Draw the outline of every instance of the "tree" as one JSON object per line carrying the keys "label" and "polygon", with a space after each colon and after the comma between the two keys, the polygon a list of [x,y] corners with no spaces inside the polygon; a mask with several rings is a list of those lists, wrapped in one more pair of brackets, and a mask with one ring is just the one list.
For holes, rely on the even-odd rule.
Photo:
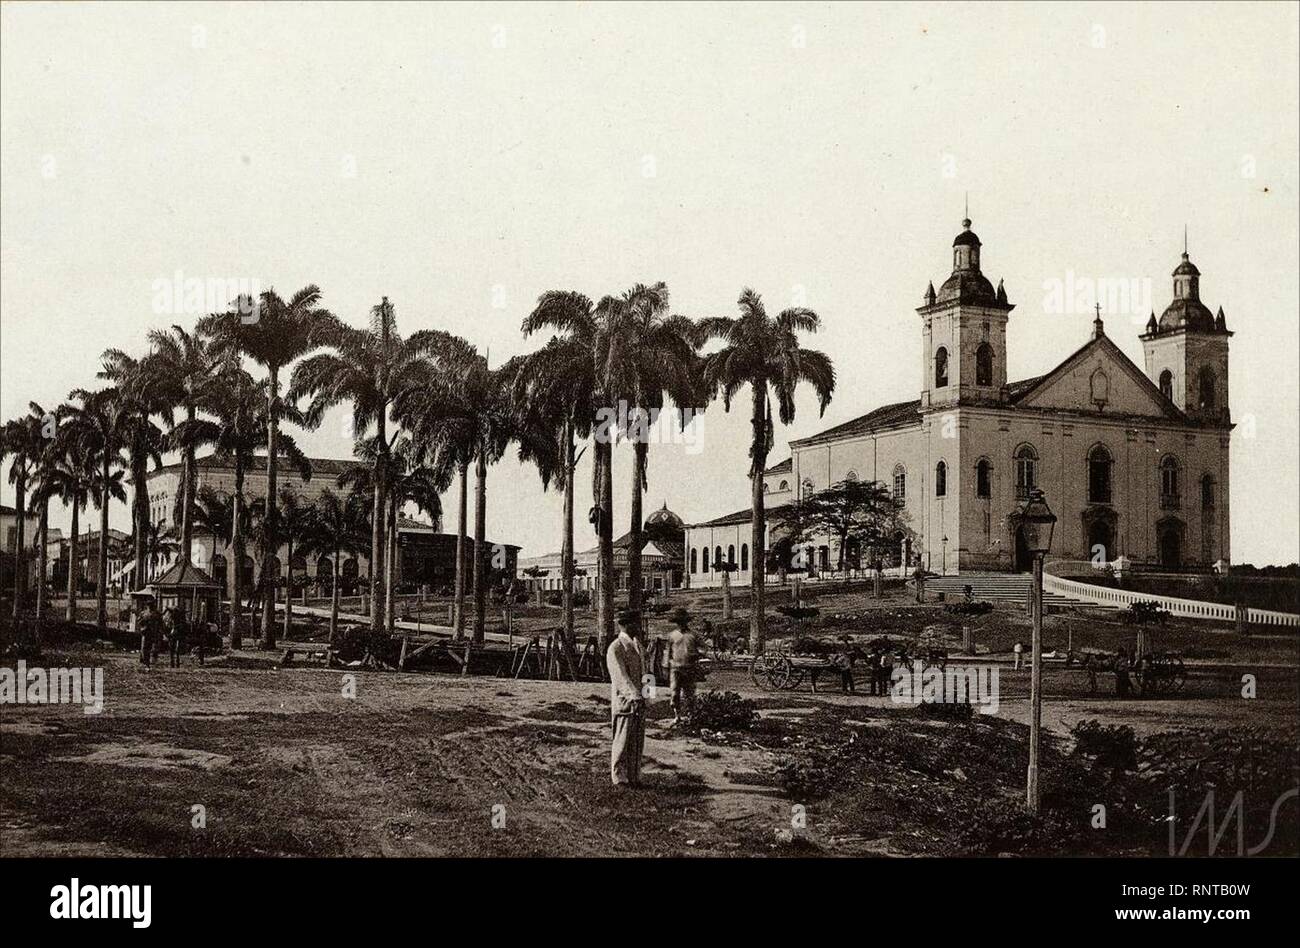
{"label": "tree", "polygon": [[87,508],[92,491],[92,479],[99,463],[87,444],[91,433],[72,406],[62,405],[55,414],[60,421],[54,441],[49,471],[40,490],[71,508],[71,528],[66,547],[68,552],[67,601],[65,609],[65,620],[70,623],[75,621],[77,604],[77,556],[76,549],[79,527],[79,514]]}
{"label": "tree", "polygon": [[342,558],[345,553],[359,553],[367,548],[370,531],[367,497],[364,492],[354,491],[341,495],[326,488],[314,503],[309,527],[301,543],[301,549],[305,556],[328,556],[332,562],[331,599],[329,629],[329,646],[333,647],[337,635]]}
{"label": "tree", "polygon": [[169,410],[169,405],[161,388],[155,385],[144,360],[137,359],[118,349],[108,349],[103,354],[103,367],[98,376],[113,383],[117,392],[118,415],[116,423],[118,436],[126,451],[133,490],[133,532],[134,566],[132,574],[132,589],[141,589],[148,582],[145,544],[150,518],[148,478],[148,462],[153,459],[156,469],[162,466],[162,452],[165,446],[162,431],[151,419],[152,414]]}
{"label": "tree", "polygon": [[[266,370],[266,461],[267,483],[265,528],[261,551],[260,584],[263,590],[274,588],[277,577],[269,575],[278,551],[277,509],[277,478],[280,455],[280,421],[285,418],[286,406],[280,396],[280,372],[299,358],[319,347],[319,334],[333,322],[331,315],[320,305],[321,293],[315,284],[304,287],[285,301],[273,288],[263,291],[258,298],[241,297],[230,311],[205,317],[198,323],[197,331],[212,338],[215,354],[238,353],[247,356]],[[275,647],[274,606],[273,596],[263,596],[261,623],[263,648]]]}
{"label": "tree", "polygon": [[[231,647],[236,650],[242,646],[242,566],[245,555],[245,538],[249,536],[250,510],[244,498],[244,476],[254,463],[256,449],[267,442],[270,424],[267,413],[269,380],[257,382],[233,359],[227,359],[213,385],[205,392],[200,409],[211,418],[201,417],[180,423],[174,433],[178,441],[195,447],[212,446],[216,456],[230,460],[233,464],[233,489],[229,511],[229,536],[234,563],[229,576],[231,609],[230,622]],[[305,479],[311,476],[311,464],[290,436],[281,432],[276,439],[281,458],[294,466]],[[279,411],[282,419],[295,423],[303,416],[292,406],[281,405]],[[268,579],[263,569],[262,584]],[[264,529],[261,539],[266,542]]]}
{"label": "tree", "polygon": [[[530,416],[525,423],[544,437],[547,431],[553,440],[553,451],[538,451],[535,459],[545,488],[553,477],[564,491],[561,559],[563,634],[564,644],[571,669],[576,669],[573,592],[575,567],[574,552],[574,499],[576,466],[583,452],[577,449],[577,442],[589,438],[596,410],[594,399],[597,388],[594,363],[586,344],[571,336],[554,336],[542,348],[525,358],[516,376],[514,399]],[[545,319],[544,307],[570,305],[572,296],[545,294],[539,301],[538,307],[524,323],[525,335]]]}
{"label": "tree", "polygon": [[154,391],[169,429],[166,447],[170,450],[179,450],[182,456],[181,485],[176,500],[173,522],[179,526],[179,552],[186,561],[192,560],[193,508],[197,480],[195,466],[195,445],[181,442],[176,436],[178,425],[173,409],[183,409],[182,421],[195,421],[206,390],[213,380],[218,364],[206,338],[197,332],[193,333],[176,324],[168,330],[151,330],[148,336],[154,351],[143,361],[149,387]]}
{"label": "tree", "polygon": [[125,492],[122,487],[122,471],[127,465],[122,453],[123,435],[123,417],[131,410],[128,401],[116,387],[109,387],[92,392],[81,389],[74,390],[69,397],[75,401],[68,403],[67,413],[78,435],[77,444],[83,457],[94,457],[96,464],[91,476],[91,495],[100,513],[96,624],[100,632],[107,630],[107,591],[109,503],[113,500],[125,501]]}
{"label": "tree", "polygon": [[[146,520],[144,527],[145,532],[141,546],[144,551],[146,571],[146,579],[156,578],[158,564],[170,556],[176,555],[180,548],[173,529],[167,526],[164,519],[156,523]],[[136,548],[135,537],[131,537],[131,546]]]}
{"label": "tree", "polygon": [[372,471],[373,511],[371,555],[371,624],[374,634],[383,631],[386,614],[385,563],[389,489],[385,473],[394,440],[400,432],[399,425],[389,434],[391,405],[403,393],[431,383],[431,367],[426,357],[446,335],[435,331],[422,331],[405,340],[398,332],[393,304],[385,297],[371,310],[369,327],[364,330],[353,328],[332,317],[322,321],[313,334],[313,342],[330,350],[305,359],[295,368],[289,394],[291,399],[310,398],[304,417],[308,426],[317,427],[329,409],[345,403],[352,405],[352,436],[360,443],[374,430]]}
{"label": "tree", "polygon": [[386,624],[390,630],[394,628],[396,601],[396,585],[399,517],[404,506],[409,503],[437,523],[442,517],[440,493],[449,487],[449,471],[445,468],[436,469],[418,462],[418,455],[409,438],[403,437],[395,445],[389,456],[391,468],[387,475],[389,479],[389,518],[387,562],[388,576],[386,582],[389,590]]}
{"label": "tree", "polygon": [[844,571],[846,552],[852,540],[860,549],[881,545],[901,526],[900,511],[888,489],[878,482],[843,480],[768,514],[774,525],[780,525],[794,543],[813,537],[827,537],[835,539],[838,545],[838,571]]}
{"label": "tree", "polygon": [[[13,617],[16,624],[20,617],[26,597],[26,496],[29,490],[35,491],[50,441],[44,433],[47,429],[46,413],[36,402],[30,402],[28,414],[6,422],[0,430],[0,463],[8,456],[12,461],[8,478],[15,490],[15,509],[14,590]],[[42,503],[42,523],[44,523],[44,507]],[[45,552],[42,543],[41,556]]]}
{"label": "tree", "polygon": [[776,397],[781,424],[790,425],[795,419],[795,393],[801,381],[811,385],[817,397],[822,415],[834,392],[835,374],[831,360],[823,352],[801,348],[797,333],[815,333],[820,325],[820,317],[810,309],[796,307],[784,310],[773,319],[767,312],[759,295],[747,287],[738,299],[739,317],[709,317],[699,323],[702,336],[723,341],[722,348],[705,356],[704,379],[707,390],[720,395],[728,412],[735,396],[747,386],[751,393],[751,433],[750,458],[752,548],[750,649],[755,655],[763,650],[765,635],[765,574],[766,524],[763,490],[763,475],[773,436],[769,397]]}
{"label": "tree", "polygon": [[[283,634],[286,639],[291,638],[292,629],[293,583],[293,561],[295,546],[305,540],[311,529],[312,510],[310,504],[304,503],[295,491],[281,487],[279,506],[280,513],[279,524],[280,539],[286,546],[286,584]],[[274,599],[274,590],[270,590],[270,594]]]}

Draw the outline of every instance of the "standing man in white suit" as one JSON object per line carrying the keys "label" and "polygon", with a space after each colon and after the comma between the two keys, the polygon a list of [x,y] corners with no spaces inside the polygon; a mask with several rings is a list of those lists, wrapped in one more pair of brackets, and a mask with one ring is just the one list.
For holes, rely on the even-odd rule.
{"label": "standing man in white suit", "polygon": [[645,725],[645,701],[643,693],[644,655],[639,639],[640,616],[637,610],[624,610],[618,614],[619,633],[609,646],[606,658],[611,688],[611,777],[613,785],[634,786],[639,784]]}

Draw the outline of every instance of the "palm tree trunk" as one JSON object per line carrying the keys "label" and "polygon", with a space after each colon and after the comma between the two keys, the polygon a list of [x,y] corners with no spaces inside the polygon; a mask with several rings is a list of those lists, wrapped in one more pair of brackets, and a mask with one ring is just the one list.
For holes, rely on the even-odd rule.
{"label": "palm tree trunk", "polygon": [[634,441],[634,458],[632,484],[629,546],[628,547],[628,608],[638,610],[642,607],[643,591],[642,585],[643,507],[643,481],[648,445],[645,440],[645,436],[641,433]]}
{"label": "palm tree trunk", "polygon": [[97,627],[101,632],[107,630],[107,609],[108,519],[110,460],[106,450],[102,467],[103,485],[100,492],[100,532],[98,558],[97,606]]}
{"label": "palm tree trunk", "polygon": [[476,462],[475,531],[474,545],[473,588],[475,612],[474,617],[472,643],[478,645],[484,642],[487,598],[485,561],[487,552],[485,534],[487,468],[484,451],[480,448]]}
{"label": "palm tree trunk", "polygon": [[278,366],[272,365],[269,369],[269,383],[267,401],[267,488],[263,534],[260,584],[262,593],[261,644],[264,649],[274,649],[276,644],[276,633],[274,621],[275,590],[279,575],[271,576],[271,568],[278,551],[277,532],[277,516],[278,420],[276,406],[278,399]]}
{"label": "palm tree trunk", "polygon": [[751,382],[753,403],[751,423],[753,430],[751,480],[751,590],[750,653],[756,655],[763,652],[765,639],[765,518],[763,480],[768,448],[766,402],[766,383],[760,379]]}
{"label": "palm tree trunk", "polygon": [[[195,462],[194,447],[186,446],[183,457],[182,491],[181,556],[188,561],[192,560],[193,518],[193,507],[195,491]],[[196,407],[192,404],[187,407],[187,416],[192,428],[196,415]]]}
{"label": "palm tree trunk", "polygon": [[562,586],[563,628],[567,646],[573,648],[575,635],[574,622],[573,588],[575,567],[574,560],[574,491],[575,453],[572,421],[566,419],[563,432],[565,456],[564,514],[562,552]]}
{"label": "palm tree trunk", "polygon": [[70,535],[68,545],[67,601],[65,609],[65,620],[70,623],[75,622],[77,601],[76,589],[78,524],[78,502],[74,494],[72,505],[72,515]]}
{"label": "palm tree trunk", "polygon": [[21,614],[26,574],[24,561],[25,525],[25,492],[26,466],[19,463],[15,483],[15,507],[16,513],[14,563],[14,592],[13,617],[16,624]]}
{"label": "palm tree trunk", "polygon": [[133,519],[135,526],[134,548],[135,564],[132,574],[133,579],[132,590],[142,589],[148,583],[150,570],[148,563],[150,557],[146,542],[146,532],[150,527],[148,510],[147,459],[142,462],[133,458],[132,463],[133,497]]}
{"label": "palm tree trunk", "polygon": [[465,461],[459,465],[458,527],[457,532],[454,601],[454,640],[462,640],[464,633],[465,575],[464,565],[465,561],[464,557],[467,525],[468,465]]}
{"label": "palm tree trunk", "polygon": [[283,636],[285,640],[291,639],[292,627],[293,584],[293,541],[291,536],[287,541],[286,578],[286,589],[283,632]]}
{"label": "palm tree trunk", "polygon": [[37,570],[36,617],[38,633],[45,615],[46,599],[46,590],[45,586],[47,570],[48,536],[48,513],[49,501],[48,497],[42,497],[38,539],[38,553],[39,561]]}
{"label": "palm tree trunk", "polygon": [[245,549],[242,527],[243,511],[243,483],[244,477],[242,456],[236,451],[234,477],[234,491],[232,507],[231,547],[234,562],[231,574],[230,625],[231,650],[240,648],[242,644],[241,626],[242,622],[242,580],[241,575]]}
{"label": "palm tree trunk", "polygon": [[330,614],[328,647],[332,649],[334,645],[337,631],[339,604],[339,587],[341,576],[340,562],[342,549],[340,545],[335,547],[335,555],[333,561],[333,577],[331,595],[331,610]]}
{"label": "palm tree trunk", "polygon": [[612,529],[612,445],[609,439],[597,436],[595,447],[595,472],[597,483],[597,501],[598,559],[600,572],[598,589],[597,626],[601,639],[602,653],[615,636],[615,580],[613,566],[614,555]]}
{"label": "palm tree trunk", "polygon": [[389,499],[389,520],[387,536],[386,576],[385,580],[386,592],[386,628],[391,632],[395,630],[396,610],[396,591],[395,586],[396,570],[395,565],[397,550],[397,500],[395,492]]}
{"label": "palm tree trunk", "polygon": [[387,445],[386,434],[386,411],[380,411],[377,422],[377,454],[372,469],[373,492],[371,563],[371,628],[373,633],[382,632],[385,615],[385,545],[387,510],[386,458],[384,454]]}

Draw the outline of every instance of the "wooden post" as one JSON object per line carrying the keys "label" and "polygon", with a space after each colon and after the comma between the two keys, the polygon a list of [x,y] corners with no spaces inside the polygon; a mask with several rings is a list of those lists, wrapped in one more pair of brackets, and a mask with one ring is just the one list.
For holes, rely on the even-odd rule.
{"label": "wooden post", "polygon": [[1034,556],[1033,571],[1032,613],[1033,623],[1031,654],[1031,713],[1028,772],[1027,777],[1027,802],[1030,812],[1037,817],[1040,813],[1041,803],[1039,780],[1039,758],[1041,723],[1042,619],[1042,600],[1041,596],[1043,557],[1040,553]]}

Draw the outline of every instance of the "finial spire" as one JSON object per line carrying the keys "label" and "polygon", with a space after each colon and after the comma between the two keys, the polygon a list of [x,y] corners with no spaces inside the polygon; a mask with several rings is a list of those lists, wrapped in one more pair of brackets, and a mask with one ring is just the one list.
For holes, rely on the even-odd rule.
{"label": "finial spire", "polygon": [[1184,229],[1184,244],[1183,257],[1186,258],[1188,257],[1188,229],[1185,222]]}
{"label": "finial spire", "polygon": [[1095,311],[1094,326],[1094,339],[1104,335],[1104,326],[1100,310],[1100,304],[1098,300],[1094,307]]}

